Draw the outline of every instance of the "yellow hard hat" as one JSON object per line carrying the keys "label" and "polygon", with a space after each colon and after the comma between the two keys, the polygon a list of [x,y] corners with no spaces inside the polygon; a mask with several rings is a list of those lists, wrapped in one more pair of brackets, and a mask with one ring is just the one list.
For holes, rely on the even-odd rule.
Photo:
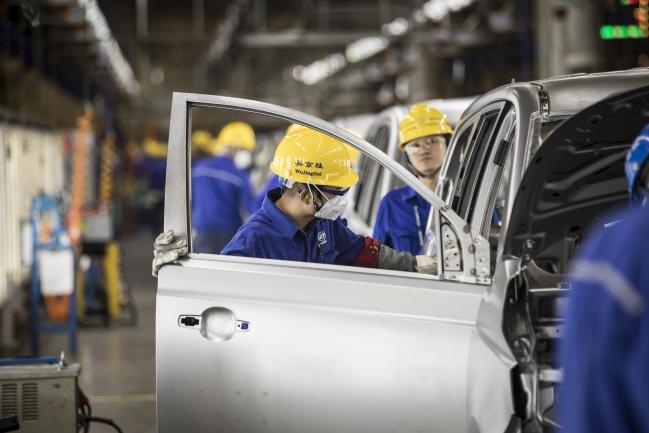
{"label": "yellow hard hat", "polygon": [[410,110],[400,123],[399,132],[399,148],[403,151],[406,144],[411,141],[420,138],[432,135],[452,134],[453,130],[449,123],[446,115],[437,109],[430,107],[424,103],[420,103],[412,106]]}
{"label": "yellow hard hat", "polygon": [[212,149],[210,148],[210,144],[212,137],[208,131],[204,130],[198,130],[192,133],[192,145],[195,149],[200,150],[207,153],[212,153]]}
{"label": "yellow hard hat", "polygon": [[352,167],[352,162],[348,150],[348,146],[343,142],[327,135],[300,125],[292,125],[278,145],[273,160],[270,165],[270,170],[281,178],[301,183],[344,188],[349,188],[358,182],[358,175]]}
{"label": "yellow hard hat", "polygon": [[209,143],[209,152],[214,155],[218,155],[222,151],[222,147],[220,142],[219,142],[217,138],[212,138]]}
{"label": "yellow hard hat", "polygon": [[251,151],[255,148],[256,144],[255,134],[253,128],[248,123],[242,122],[232,122],[225,125],[221,130],[217,137],[218,146],[227,146]]}
{"label": "yellow hard hat", "polygon": [[146,138],[143,143],[144,152],[150,157],[155,158],[163,158],[167,156],[167,148],[166,144],[160,142],[152,138]]}

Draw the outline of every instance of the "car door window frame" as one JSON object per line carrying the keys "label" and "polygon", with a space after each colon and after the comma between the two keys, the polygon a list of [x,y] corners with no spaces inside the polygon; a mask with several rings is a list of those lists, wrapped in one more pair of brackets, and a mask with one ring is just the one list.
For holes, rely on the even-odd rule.
{"label": "car door window frame", "polygon": [[[368,226],[372,226],[374,217],[373,214],[376,191],[380,191],[381,182],[384,171],[383,166],[373,161],[363,153],[359,165],[360,184],[356,194],[355,210],[361,218]],[[381,124],[376,129],[368,141],[385,154],[389,146],[389,125],[385,124]]]}
{"label": "car door window frame", "polygon": [[[191,229],[191,169],[189,153],[192,107],[218,108],[269,116],[305,126],[347,143],[389,170],[404,181],[437,210],[436,214],[439,220],[443,219],[455,241],[455,245],[464,266],[459,270],[446,270],[442,262],[438,278],[480,284],[491,284],[490,276],[481,269],[489,266],[489,245],[487,240],[472,230],[465,230],[468,225],[433,192],[406,169],[378,149],[350,132],[310,115],[287,108],[263,102],[223,96],[185,93],[173,93],[169,135],[169,150],[167,168],[167,183],[165,193],[165,231],[172,230],[178,235],[187,238],[191,250],[191,240],[188,235]],[[438,257],[442,257],[443,250],[442,243],[438,242]],[[262,259],[246,258],[244,259],[257,261]]]}
{"label": "car door window frame", "polygon": [[[502,119],[499,125],[499,129],[491,144],[487,159],[484,163],[482,181],[475,195],[476,201],[472,213],[469,217],[470,224],[479,229],[480,233],[485,237],[489,236],[488,232],[492,216],[492,212],[495,202],[505,164],[511,150],[516,124],[516,112],[512,106],[508,105],[502,115]],[[500,161],[495,161],[496,156]],[[502,151],[502,155],[496,154]]]}
{"label": "car door window frame", "polygon": [[475,115],[476,127],[463,157],[459,171],[460,177],[456,185],[451,206],[463,219],[470,221],[477,197],[476,193],[480,188],[485,166],[485,159],[490,154],[490,150],[493,145],[493,140],[503,119],[503,111],[506,104],[503,100],[489,105]]}
{"label": "car door window frame", "polygon": [[477,122],[475,116],[458,126],[449,145],[449,149],[440,171],[441,175],[437,190],[438,193],[449,207],[451,205],[454,195],[455,186],[460,182],[463,175],[461,168],[463,160],[466,155],[466,145],[471,142]]}

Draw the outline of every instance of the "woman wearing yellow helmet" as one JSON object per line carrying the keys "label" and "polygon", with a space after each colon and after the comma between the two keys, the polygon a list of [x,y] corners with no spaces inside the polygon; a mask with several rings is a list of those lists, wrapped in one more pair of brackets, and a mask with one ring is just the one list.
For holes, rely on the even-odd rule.
{"label": "woman wearing yellow helmet", "polygon": [[415,257],[407,252],[399,254],[371,238],[365,238],[350,231],[341,216],[346,207],[345,192],[359,180],[344,142],[303,126],[292,126],[279,144],[270,167],[271,171],[279,177],[282,187],[271,190],[266,197],[260,209],[242,226],[234,237],[223,250],[221,254],[262,258],[350,265],[431,273],[435,268],[431,257]]}
{"label": "woman wearing yellow helmet", "polygon": [[[405,152],[410,170],[427,186],[432,190],[436,188],[439,174],[450,137],[453,131],[445,115],[438,110],[421,103],[413,106],[400,124],[400,150]],[[406,186],[387,193],[383,199],[378,210],[373,233],[374,237],[389,246],[399,251],[408,251],[416,255],[423,249],[425,242],[425,226],[431,206],[411,188]]]}

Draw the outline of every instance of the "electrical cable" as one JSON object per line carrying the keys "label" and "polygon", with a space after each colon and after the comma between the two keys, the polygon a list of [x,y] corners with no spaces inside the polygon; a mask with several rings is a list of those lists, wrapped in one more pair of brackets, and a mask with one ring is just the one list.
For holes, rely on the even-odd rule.
{"label": "electrical cable", "polygon": [[111,419],[101,417],[91,416],[86,419],[90,422],[95,422],[100,423],[111,426],[112,427],[119,433],[123,433],[123,432],[119,426]]}
{"label": "electrical cable", "polygon": [[92,408],[86,394],[82,391],[80,387],[77,387],[78,393],[78,430],[82,433],[89,433],[90,429],[90,423],[92,422],[99,423],[111,426],[119,433],[123,433],[120,427],[111,419],[92,415]]}

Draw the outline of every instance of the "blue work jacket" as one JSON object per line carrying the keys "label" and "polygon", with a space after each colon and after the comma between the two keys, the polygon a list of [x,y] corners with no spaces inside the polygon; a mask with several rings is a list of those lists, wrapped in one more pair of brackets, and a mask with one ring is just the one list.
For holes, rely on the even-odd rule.
{"label": "blue work jacket", "polygon": [[254,209],[255,211],[261,208],[264,200],[269,191],[275,188],[281,187],[282,186],[277,175],[273,175],[266,183],[258,194],[254,200]]}
{"label": "blue work jacket", "polygon": [[414,255],[419,254],[424,243],[426,226],[430,210],[430,204],[426,201],[410,187],[406,186],[389,192],[382,200],[378,210],[374,228],[373,237],[382,243],[398,251],[407,251]]}
{"label": "blue work jacket", "polygon": [[235,231],[242,223],[242,215],[251,211],[252,199],[252,188],[248,173],[236,167],[232,158],[225,156],[210,157],[195,162],[192,168],[192,227],[197,232]]}
{"label": "blue work jacket", "polygon": [[560,414],[563,431],[574,433],[621,432],[649,432],[649,297],[649,256],[646,249],[649,244],[649,209],[637,209],[607,219],[620,222],[608,228],[603,228],[593,234],[583,246],[569,279],[573,288],[568,303],[565,336],[560,347],[560,363],[564,370],[564,380],[560,394]]}
{"label": "blue work jacket", "polygon": [[141,165],[145,178],[148,180],[150,188],[159,192],[164,192],[166,176],[166,158],[156,158],[147,156],[143,158]]}
{"label": "blue work jacket", "polygon": [[262,208],[253,215],[238,231],[232,240],[226,246],[220,254],[239,256],[318,263],[348,265],[353,263],[364,248],[365,242],[363,237],[354,233],[347,228],[346,221],[340,218],[334,221],[325,219],[316,218],[302,230],[275,205],[275,201],[281,197],[281,188],[270,190],[263,202]]}

